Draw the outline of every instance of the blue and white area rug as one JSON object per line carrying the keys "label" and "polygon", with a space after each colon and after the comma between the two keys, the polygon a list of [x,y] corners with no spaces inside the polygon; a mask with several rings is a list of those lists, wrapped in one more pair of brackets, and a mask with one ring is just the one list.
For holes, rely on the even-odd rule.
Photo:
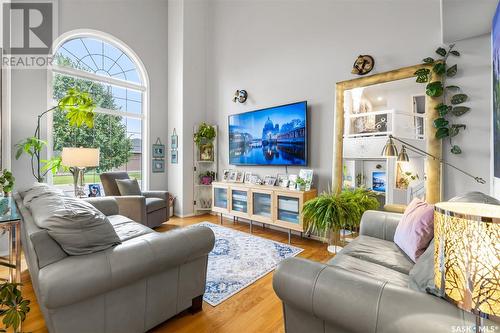
{"label": "blue and white area rug", "polygon": [[279,262],[287,258],[298,255],[303,249],[286,244],[255,236],[250,234],[207,222],[203,222],[195,225],[209,227],[215,233],[215,245],[208,258],[207,279],[204,300],[211,305],[215,306],[242,290],[275,269]]}

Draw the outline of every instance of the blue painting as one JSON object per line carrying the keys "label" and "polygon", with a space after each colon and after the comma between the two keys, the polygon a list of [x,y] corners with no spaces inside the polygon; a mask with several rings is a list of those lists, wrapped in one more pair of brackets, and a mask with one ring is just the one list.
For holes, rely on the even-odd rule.
{"label": "blue painting", "polygon": [[235,165],[298,165],[303,166],[307,165],[307,102],[301,102],[229,116],[229,163]]}
{"label": "blue painting", "polygon": [[385,192],[386,188],[386,172],[382,172],[376,171],[372,173],[372,190],[374,191],[381,192]]}
{"label": "blue painting", "polygon": [[492,27],[492,48],[493,90],[493,113],[494,157],[494,176],[500,179],[500,14],[500,10],[498,6],[493,20]]}

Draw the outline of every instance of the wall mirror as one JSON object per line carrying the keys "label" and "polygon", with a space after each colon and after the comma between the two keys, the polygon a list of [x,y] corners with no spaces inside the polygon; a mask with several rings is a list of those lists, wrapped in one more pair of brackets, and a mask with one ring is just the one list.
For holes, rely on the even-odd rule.
{"label": "wall mirror", "polygon": [[[336,83],[336,97],[333,176],[333,189],[365,187],[376,192],[382,207],[406,206],[413,198],[424,198],[431,203],[440,201],[441,193],[440,165],[438,161],[426,157],[410,148],[409,144],[437,156],[441,157],[441,142],[435,138],[432,123],[434,108],[438,101],[425,95],[425,85],[415,82],[414,72],[425,65],[417,65],[357,79]],[[408,145],[395,141],[399,157],[386,157],[381,153],[390,136],[400,139]]]}

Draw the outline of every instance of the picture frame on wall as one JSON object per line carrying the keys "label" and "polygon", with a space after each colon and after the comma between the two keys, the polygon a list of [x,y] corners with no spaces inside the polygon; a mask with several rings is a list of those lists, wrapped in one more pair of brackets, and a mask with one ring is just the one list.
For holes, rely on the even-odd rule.
{"label": "picture frame on wall", "polygon": [[155,158],[165,158],[165,145],[156,143],[152,145],[152,157]]}
{"label": "picture frame on wall", "polygon": [[177,149],[178,147],[178,137],[176,133],[176,129],[174,127],[173,134],[171,136],[171,149]]}
{"label": "picture frame on wall", "polygon": [[178,151],[176,150],[171,150],[171,164],[178,164]]}
{"label": "picture frame on wall", "polygon": [[162,159],[154,159],[152,165],[152,172],[155,173],[163,173],[165,170],[165,161]]}

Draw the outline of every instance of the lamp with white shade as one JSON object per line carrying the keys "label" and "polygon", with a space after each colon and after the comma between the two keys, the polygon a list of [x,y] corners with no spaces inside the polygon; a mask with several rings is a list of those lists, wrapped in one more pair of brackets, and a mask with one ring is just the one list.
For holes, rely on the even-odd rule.
{"label": "lamp with white shade", "polygon": [[62,151],[62,165],[69,167],[70,171],[73,175],[75,196],[78,197],[85,197],[84,184],[84,174],[87,167],[95,167],[99,165],[99,158],[100,150],[97,148],[69,147],[64,147]]}

